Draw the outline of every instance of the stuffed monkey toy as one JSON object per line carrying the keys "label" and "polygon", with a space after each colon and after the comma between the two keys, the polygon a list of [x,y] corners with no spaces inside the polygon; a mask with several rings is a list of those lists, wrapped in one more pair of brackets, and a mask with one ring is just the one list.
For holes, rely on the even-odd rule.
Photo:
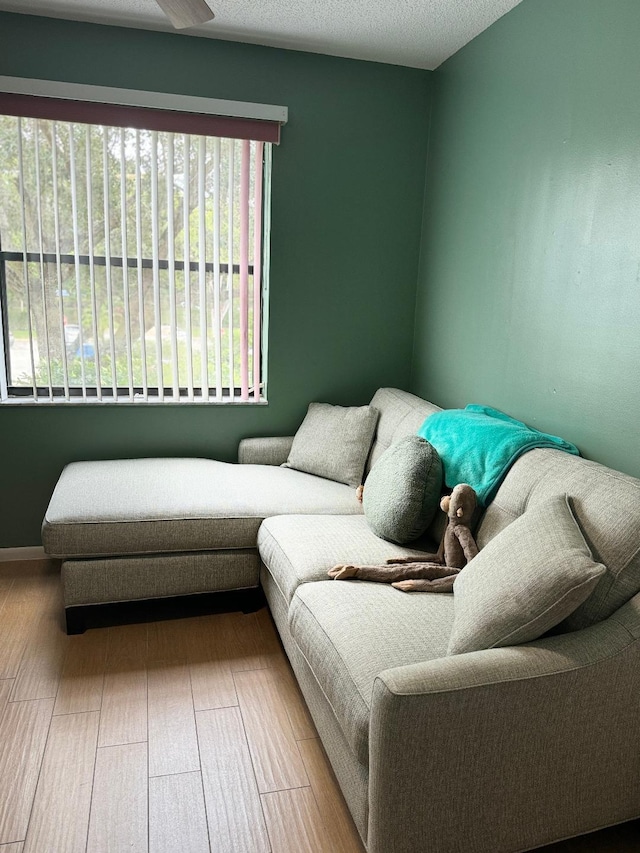
{"label": "stuffed monkey toy", "polygon": [[451,495],[444,496],[439,505],[449,518],[437,553],[388,560],[385,565],[369,566],[337,565],[328,572],[330,577],[337,580],[355,578],[364,580],[391,583],[395,588],[406,591],[451,592],[456,575],[479,552],[469,526],[478,501],[475,492],[468,484],[459,484],[453,490]]}

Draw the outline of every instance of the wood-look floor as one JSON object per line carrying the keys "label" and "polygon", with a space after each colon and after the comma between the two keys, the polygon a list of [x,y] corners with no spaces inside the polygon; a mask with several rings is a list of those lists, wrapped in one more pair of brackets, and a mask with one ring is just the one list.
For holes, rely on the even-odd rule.
{"label": "wood-look floor", "polygon": [[[95,629],[74,637],[64,635],[58,573],[51,563],[34,561],[0,564],[0,853],[116,853],[133,850],[142,853],[360,853],[364,851],[266,609],[250,615],[232,613]],[[617,853],[640,850],[640,824],[634,823],[543,849],[549,853]]]}

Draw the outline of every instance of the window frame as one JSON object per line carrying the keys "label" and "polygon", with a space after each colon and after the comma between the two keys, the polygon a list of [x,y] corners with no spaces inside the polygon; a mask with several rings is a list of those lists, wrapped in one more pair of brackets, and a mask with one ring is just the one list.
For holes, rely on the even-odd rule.
{"label": "window frame", "polygon": [[[71,386],[65,378],[65,385],[37,385],[34,374],[33,384],[23,386],[9,385],[11,361],[6,262],[92,264],[109,268],[125,266],[123,258],[111,252],[103,255],[33,252],[25,244],[22,251],[0,249],[0,396],[2,404],[141,404],[229,403],[254,405],[267,402],[267,355],[271,196],[271,144],[265,144],[261,179],[262,219],[261,228],[263,236],[260,255],[260,374],[257,397],[254,389],[227,384],[202,388],[202,384],[186,386],[175,385],[143,388],[130,382],[127,386],[99,384],[84,384]],[[74,116],[79,109],[85,120],[71,119],[75,122],[106,127],[131,127],[130,123],[112,125],[107,118],[100,122],[89,121],[87,115],[94,116],[93,108],[124,110],[125,120],[139,114],[145,122],[152,116],[162,123],[164,111],[170,110],[169,123],[188,121],[176,133],[196,133],[196,127],[219,127],[227,133],[235,124],[237,131],[225,139],[253,139],[257,128],[271,128],[263,132],[272,134],[275,144],[279,144],[280,128],[288,119],[288,109],[283,107],[159,93],[4,77],[0,76],[0,101],[11,103],[11,96],[15,95],[17,107],[8,111],[0,105],[2,115],[25,115],[20,110],[25,96],[39,103],[35,108],[40,117],[62,122],[70,119],[58,116],[60,110]],[[126,257],[126,267],[137,269],[139,259],[143,268],[185,270],[185,260],[132,257]],[[190,272],[199,272],[201,263],[190,259]],[[254,267],[245,258],[245,271],[253,277]],[[219,263],[220,274],[228,274],[229,263]],[[214,261],[205,260],[205,271],[214,271]],[[233,263],[232,276],[240,273],[240,264]],[[193,112],[196,108],[203,111],[200,115]]]}

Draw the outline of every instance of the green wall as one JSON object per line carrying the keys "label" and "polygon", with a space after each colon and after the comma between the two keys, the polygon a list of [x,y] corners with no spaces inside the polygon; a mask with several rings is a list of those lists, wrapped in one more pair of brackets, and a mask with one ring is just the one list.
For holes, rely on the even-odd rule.
{"label": "green wall", "polygon": [[287,105],[290,117],[273,157],[272,250],[269,346],[269,406],[206,406],[0,407],[0,547],[38,544],[40,522],[59,472],[67,461],[125,456],[195,455],[234,460],[242,436],[293,433],[311,400],[358,404],[366,402],[379,385],[408,386],[424,185],[431,74],[424,71],[228,42],[0,13],[0,74]]}
{"label": "green wall", "polygon": [[494,405],[523,420],[575,442],[586,456],[640,477],[640,2],[634,0],[526,0],[436,70],[417,311],[412,384],[415,391],[447,407],[476,402]]}

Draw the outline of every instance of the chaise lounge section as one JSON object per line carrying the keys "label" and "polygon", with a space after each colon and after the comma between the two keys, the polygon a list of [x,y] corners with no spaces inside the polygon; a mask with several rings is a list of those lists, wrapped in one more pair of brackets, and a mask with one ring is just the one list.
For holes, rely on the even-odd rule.
{"label": "chaise lounge section", "polygon": [[[280,514],[361,515],[362,507],[352,486],[281,466],[286,461],[294,438],[245,439],[239,447],[239,465],[212,460],[163,458],[75,462],[67,465],[58,481],[43,521],[42,538],[47,555],[62,560],[61,576],[68,629],[72,634],[83,630],[85,608],[93,605],[245,589],[259,588],[258,528],[265,518]],[[369,468],[391,442],[415,432],[426,416],[438,408],[397,389],[379,389],[371,403],[379,415],[377,432],[368,463]]]}

